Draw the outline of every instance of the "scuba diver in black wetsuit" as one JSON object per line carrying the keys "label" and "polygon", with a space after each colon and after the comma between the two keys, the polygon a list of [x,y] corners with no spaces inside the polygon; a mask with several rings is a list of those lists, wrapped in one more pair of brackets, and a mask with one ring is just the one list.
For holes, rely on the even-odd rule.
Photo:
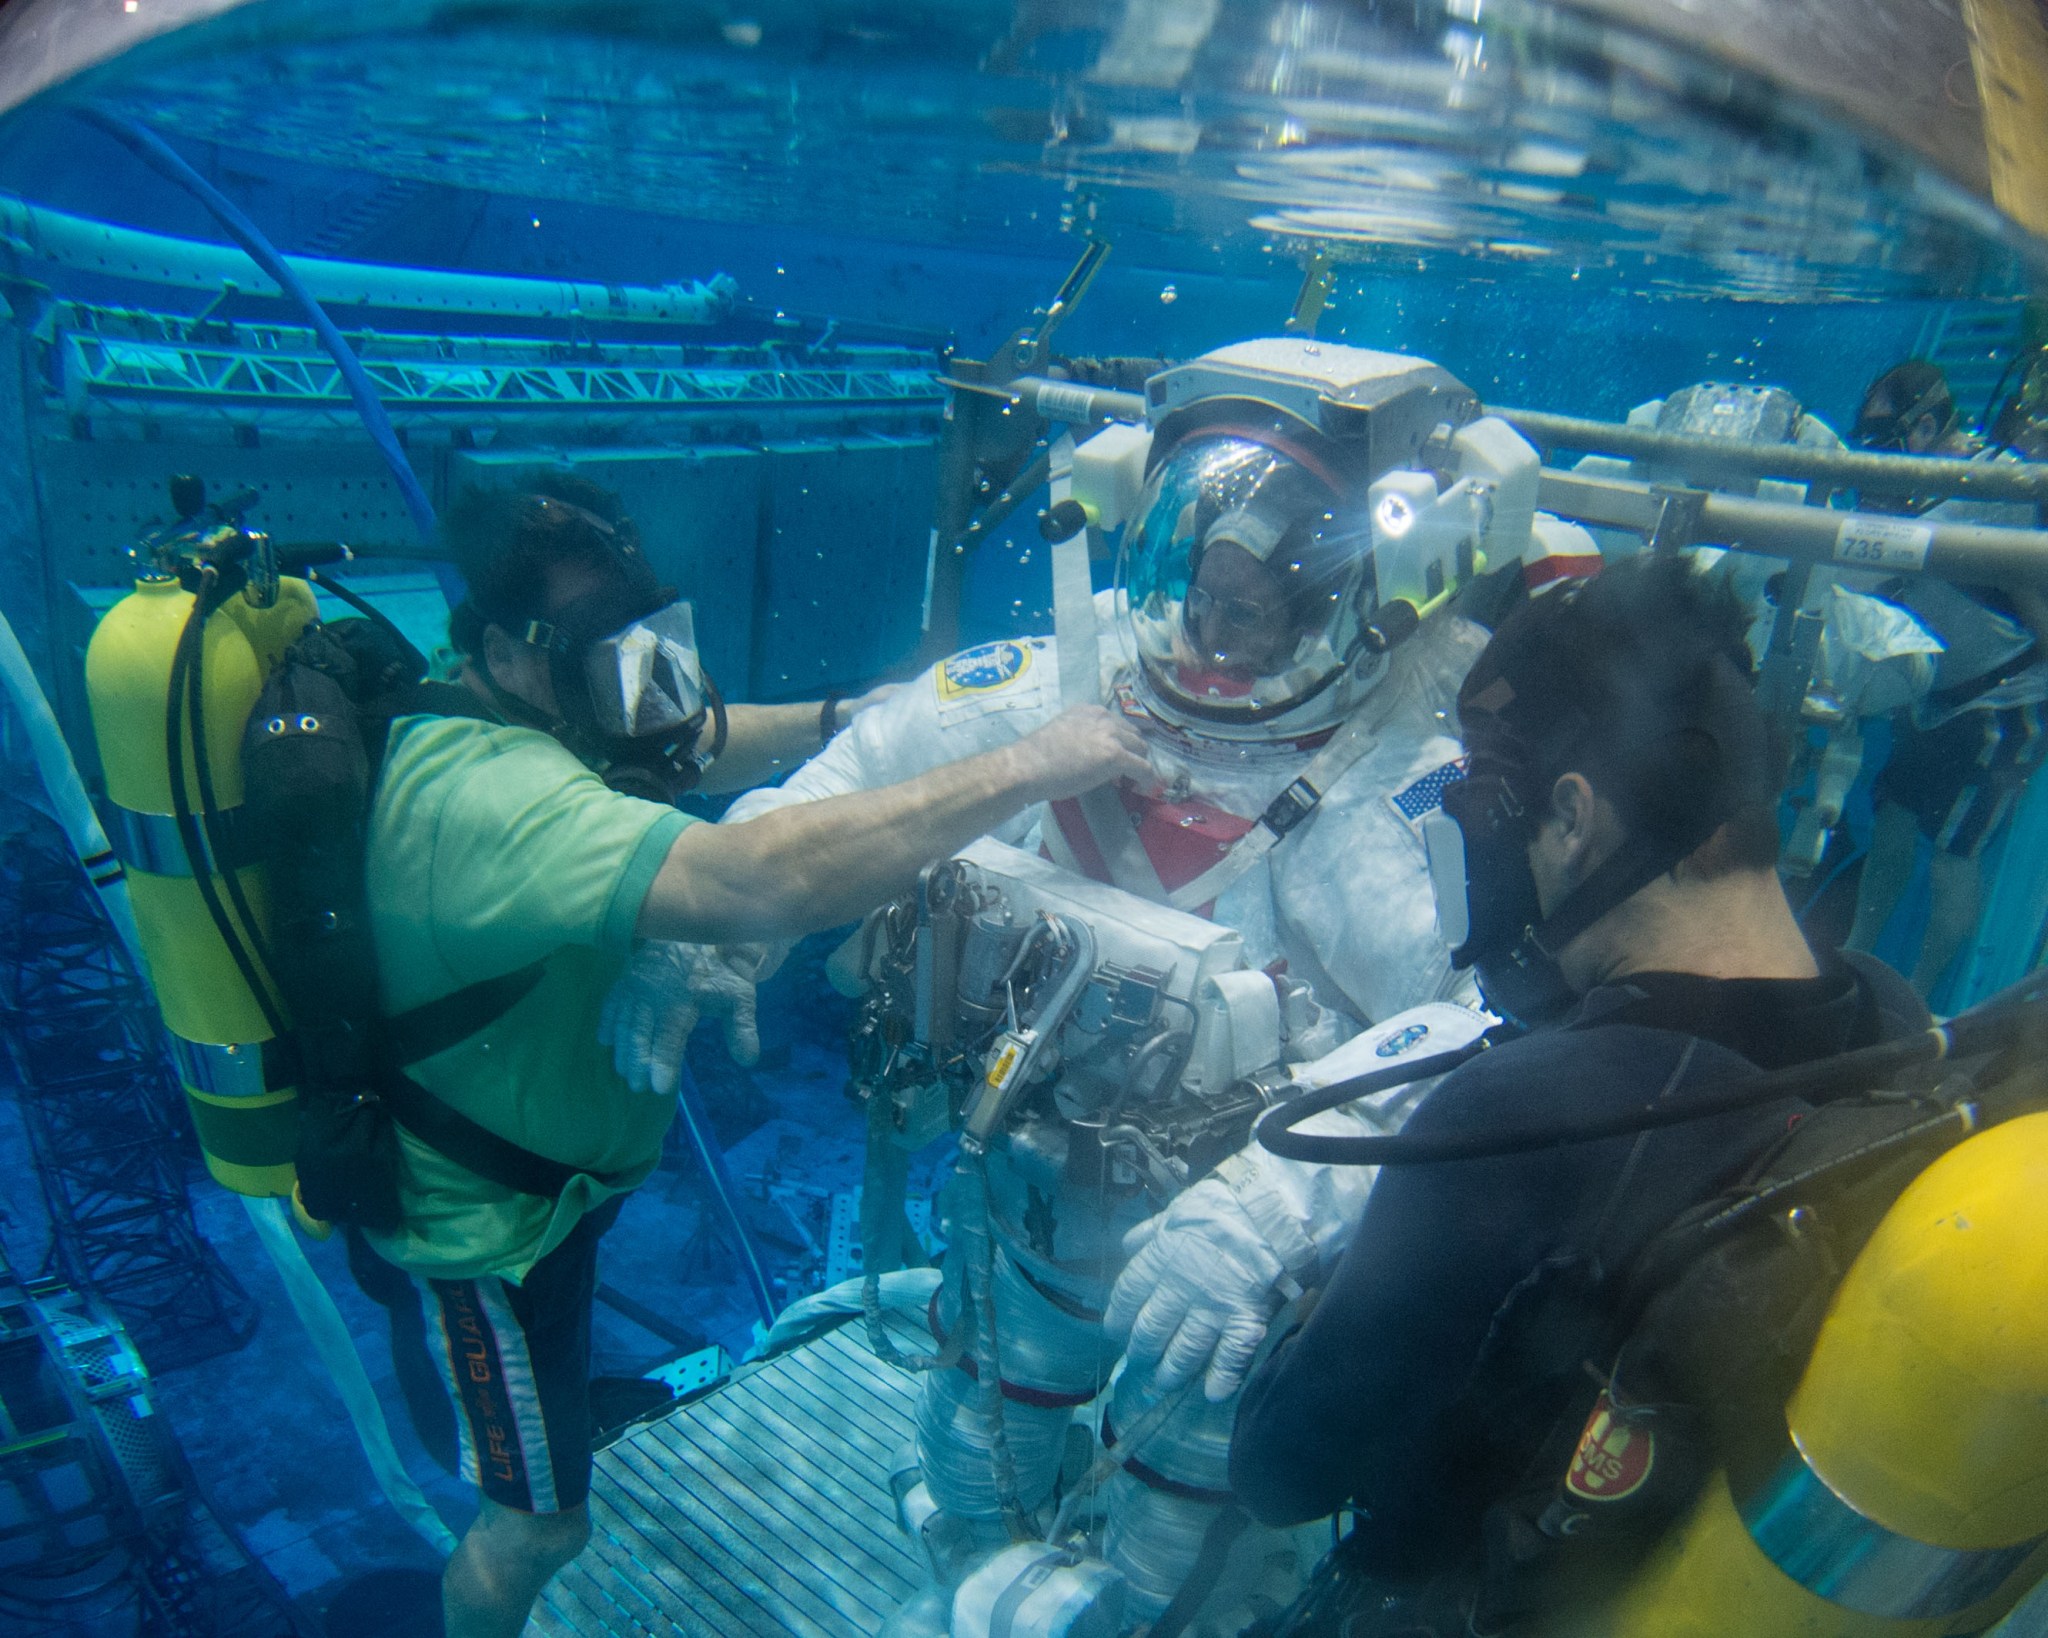
{"label": "scuba diver in black wetsuit", "polygon": [[[1924,1029],[1928,1015],[1901,977],[1864,956],[1849,961],[1808,948],[1775,877],[1778,755],[1755,699],[1740,604],[1678,559],[1644,556],[1518,611],[1501,628],[1461,688],[1459,712],[1470,772],[1444,799],[1464,860],[1465,890],[1439,895],[1448,934],[1464,923],[1458,962],[1476,965],[1494,1010],[1549,1023],[1452,1071],[1411,1116],[1402,1140],[1607,1116],[1652,1103],[1682,1106],[1756,1075]],[[1801,1118],[1802,1103],[1780,1101],[1683,1125],[1451,1165],[1386,1167],[1373,1189],[1362,1224],[1320,1298],[1275,1345],[1248,1382],[1231,1449],[1231,1485],[1255,1518],[1286,1525],[1353,1508],[1347,1573],[1373,1587],[1373,1617],[1285,1626],[1288,1633],[1465,1633],[1502,1506],[1538,1474],[1553,1495],[1562,1463],[1545,1465],[1561,1425],[1575,1436],[1586,1418],[1591,1362],[1612,1358],[1624,1273],[1673,1218],[1738,1180]]]}

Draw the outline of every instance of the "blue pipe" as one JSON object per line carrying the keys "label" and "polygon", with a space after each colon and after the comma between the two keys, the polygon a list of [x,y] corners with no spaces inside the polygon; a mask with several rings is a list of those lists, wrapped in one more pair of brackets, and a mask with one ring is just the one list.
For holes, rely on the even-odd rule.
{"label": "blue pipe", "polygon": [[[439,537],[434,509],[405,455],[386,412],[348,342],[287,262],[240,208],[151,131],[122,116],[97,107],[73,110],[82,118],[114,137],[151,167],[196,196],[259,267],[301,311],[338,368],[365,429],[390,470],[422,543],[432,547]],[[435,562],[435,574],[451,604],[461,601],[465,588],[451,565]]]}
{"label": "blue pipe", "polygon": [[757,1251],[740,1210],[739,1198],[722,1153],[715,1140],[691,1071],[686,1063],[678,1065],[678,1110],[701,1164],[716,1205],[732,1231],[744,1273],[765,1327],[773,1327],[777,1313]]}

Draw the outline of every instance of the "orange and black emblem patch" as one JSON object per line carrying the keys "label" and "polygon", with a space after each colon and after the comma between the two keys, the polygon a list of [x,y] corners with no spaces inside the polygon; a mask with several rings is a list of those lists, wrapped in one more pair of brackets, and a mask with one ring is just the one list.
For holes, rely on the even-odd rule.
{"label": "orange and black emblem patch", "polygon": [[1614,1407],[1608,1394],[1603,1390],[1585,1426],[1566,1479],[1566,1490],[1575,1497],[1592,1502],[1612,1502],[1633,1495],[1648,1480],[1655,1461],[1655,1436],[1648,1427],[1628,1422]]}

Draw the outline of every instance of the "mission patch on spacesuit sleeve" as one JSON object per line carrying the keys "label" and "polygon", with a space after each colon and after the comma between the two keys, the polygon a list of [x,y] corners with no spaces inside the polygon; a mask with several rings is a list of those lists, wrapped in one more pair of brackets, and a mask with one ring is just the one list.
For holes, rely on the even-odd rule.
{"label": "mission patch on spacesuit sleeve", "polygon": [[944,661],[935,672],[937,694],[941,705],[972,699],[981,699],[1006,689],[1031,672],[1038,643],[1034,641],[998,640],[965,650]]}

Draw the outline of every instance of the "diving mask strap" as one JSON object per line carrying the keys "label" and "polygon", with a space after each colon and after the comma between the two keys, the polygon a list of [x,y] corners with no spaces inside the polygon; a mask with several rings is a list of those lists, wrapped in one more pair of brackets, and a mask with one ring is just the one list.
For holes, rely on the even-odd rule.
{"label": "diving mask strap", "polygon": [[1692,854],[1716,832],[1729,815],[1720,813],[1691,829],[1680,843],[1659,847],[1640,837],[1630,837],[1570,894],[1552,915],[1525,932],[1522,942],[1554,960],[1561,950],[1592,925]]}
{"label": "diving mask strap", "polygon": [[487,661],[480,659],[472,662],[473,669],[502,719],[509,725],[532,728],[555,736],[562,725],[550,721],[543,713],[503,687],[493,674]]}

